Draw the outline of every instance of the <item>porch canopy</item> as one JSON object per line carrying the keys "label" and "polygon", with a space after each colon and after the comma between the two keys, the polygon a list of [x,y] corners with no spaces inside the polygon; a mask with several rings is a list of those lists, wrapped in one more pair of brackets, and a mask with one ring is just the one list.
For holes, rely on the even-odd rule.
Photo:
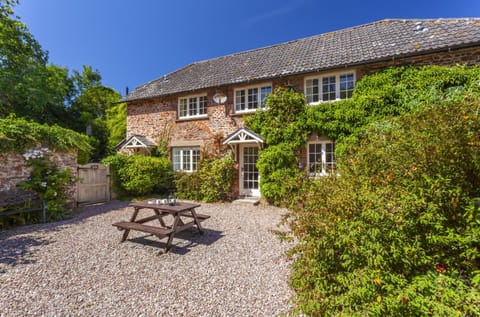
{"label": "porch canopy", "polygon": [[240,128],[225,138],[223,142],[224,145],[230,145],[246,143],[256,143],[260,146],[264,143],[264,139],[258,134],[247,128]]}
{"label": "porch canopy", "polygon": [[152,142],[145,137],[140,135],[132,135],[121,142],[114,147],[118,151],[124,149],[141,149],[148,150],[156,146],[156,144]]}

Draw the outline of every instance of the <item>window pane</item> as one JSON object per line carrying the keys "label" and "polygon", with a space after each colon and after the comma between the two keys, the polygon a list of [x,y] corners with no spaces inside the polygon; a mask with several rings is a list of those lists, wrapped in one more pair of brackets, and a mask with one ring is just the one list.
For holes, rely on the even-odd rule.
{"label": "window pane", "polygon": [[198,149],[193,149],[192,152],[192,171],[197,171],[198,169],[198,163],[200,160],[200,150]]}
{"label": "window pane", "polygon": [[235,109],[236,111],[240,111],[245,110],[245,90],[238,90],[236,91],[235,102]]}
{"label": "window pane", "polygon": [[187,99],[185,98],[181,98],[183,99],[179,99],[179,117],[183,117],[187,116]]}
{"label": "window pane", "polygon": [[183,150],[182,161],[182,169],[186,171],[190,171],[191,169],[191,161],[190,154],[191,154],[190,150],[185,149]]}
{"label": "window pane", "polygon": [[319,80],[317,79],[311,79],[306,81],[306,93],[307,103],[311,103],[320,101],[319,100]]}
{"label": "window pane", "polygon": [[199,97],[199,109],[198,113],[199,115],[203,115],[207,113],[206,111],[207,105],[207,96],[203,96]]}
{"label": "window pane", "polygon": [[334,76],[329,76],[327,77],[323,77],[322,82],[322,100],[325,101],[331,101],[336,99],[336,77]]}
{"label": "window pane", "polygon": [[194,116],[197,115],[197,107],[198,107],[197,103],[197,99],[196,97],[192,97],[190,98],[189,99],[189,114],[190,116]]}
{"label": "window pane", "polygon": [[272,90],[272,88],[271,86],[261,87],[261,107],[263,108],[265,107],[266,99],[270,94]]}
{"label": "window pane", "polygon": [[334,155],[335,149],[335,144],[333,143],[326,143],[325,146],[325,172],[327,173],[331,173],[336,167],[335,159]]}
{"label": "window pane", "polygon": [[250,109],[257,109],[258,107],[258,88],[252,88],[248,89],[248,103],[247,108]]}
{"label": "window pane", "polygon": [[174,171],[178,171],[181,170],[181,150],[179,149],[173,149],[172,153],[173,167]]}
{"label": "window pane", "polygon": [[343,99],[350,98],[352,95],[354,87],[354,77],[353,73],[346,73],[348,74],[344,74],[340,75],[340,98]]}

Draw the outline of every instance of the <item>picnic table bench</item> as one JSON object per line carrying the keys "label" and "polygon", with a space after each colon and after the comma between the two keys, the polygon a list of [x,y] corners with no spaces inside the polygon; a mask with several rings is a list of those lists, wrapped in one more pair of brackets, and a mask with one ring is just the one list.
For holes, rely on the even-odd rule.
{"label": "picnic table bench", "polygon": [[[131,230],[139,231],[152,234],[156,236],[160,239],[168,237],[165,251],[168,252],[172,245],[173,239],[176,233],[183,231],[196,225],[200,233],[203,233],[201,222],[211,217],[210,216],[196,213],[195,208],[200,207],[200,204],[196,204],[181,202],[177,202],[175,205],[161,204],[146,200],[148,201],[134,202],[130,203],[128,207],[133,207],[133,212],[130,221],[124,221],[113,223],[119,230],[124,230],[121,242],[126,240]],[[141,209],[153,211],[154,215],[139,219],[136,219]],[[171,224],[167,225],[163,218],[170,216],[174,219]],[[144,224],[158,219],[158,226]],[[191,221],[185,222],[182,218],[192,218]]]}
{"label": "picnic table bench", "polygon": [[41,211],[43,223],[47,222],[46,221],[46,204],[45,200],[39,198],[35,192],[29,191],[15,191],[11,192],[0,192],[0,216],[5,216],[33,212]]}

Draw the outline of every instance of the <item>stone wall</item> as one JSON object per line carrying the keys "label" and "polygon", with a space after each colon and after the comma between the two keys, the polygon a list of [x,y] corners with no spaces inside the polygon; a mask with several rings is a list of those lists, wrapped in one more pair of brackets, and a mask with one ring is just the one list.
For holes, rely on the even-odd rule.
{"label": "stone wall", "polygon": [[[30,169],[27,165],[27,162],[25,158],[22,154],[12,153],[0,153],[0,194],[7,192],[15,191],[19,189],[18,186],[19,182],[23,180],[27,180],[30,175]],[[49,151],[52,161],[56,163],[61,168],[70,168],[73,175],[77,176],[77,155],[74,150],[72,153]],[[70,198],[69,203],[74,203],[76,198],[76,189],[74,185],[69,191],[69,196]]]}
{"label": "stone wall", "polygon": [[[227,136],[244,126],[243,118],[246,114],[235,114],[234,109],[234,89],[262,84],[271,83],[273,89],[280,87],[287,87],[303,94],[305,78],[318,73],[306,73],[293,76],[288,76],[241,84],[217,87],[200,91],[129,102],[127,109],[127,137],[136,134],[145,136],[157,144],[160,137],[168,135],[169,146],[200,146],[204,153],[215,153],[222,150],[221,141]],[[357,82],[364,75],[376,72],[387,67],[406,65],[434,65],[453,66],[458,64],[469,65],[480,65],[480,48],[475,47],[414,56],[406,56],[398,58],[393,58],[360,65],[347,65],[343,68],[324,71],[324,73],[329,73],[354,70]],[[178,119],[177,114],[178,98],[192,95],[207,94],[208,101],[206,118],[190,119]],[[213,102],[213,96],[219,92],[227,95],[227,102],[222,105],[218,105]],[[306,149],[299,149],[300,163],[305,167],[306,161]]]}
{"label": "stone wall", "polygon": [[[170,145],[183,144],[200,145],[206,148],[216,145],[214,139],[222,139],[243,126],[243,115],[234,114],[234,89],[262,83],[271,83],[274,89],[278,87],[289,87],[299,92],[304,92],[304,78],[313,75],[314,73],[304,74],[248,83],[248,84],[225,86],[200,91],[196,94],[207,93],[208,101],[207,109],[208,117],[200,119],[178,119],[177,112],[178,98],[196,93],[181,94],[140,101],[135,101],[128,103],[127,114],[127,137],[134,134],[142,135],[157,143],[159,138],[168,130],[170,138]],[[472,65],[480,65],[480,48],[469,48],[408,57],[390,59],[367,64],[348,67],[341,69],[333,69],[327,72],[341,71],[345,69],[354,70],[358,81],[363,75],[375,72],[387,67],[406,65],[455,65],[459,64]],[[226,104],[218,105],[213,102],[213,95],[218,92],[226,94],[228,98]]]}

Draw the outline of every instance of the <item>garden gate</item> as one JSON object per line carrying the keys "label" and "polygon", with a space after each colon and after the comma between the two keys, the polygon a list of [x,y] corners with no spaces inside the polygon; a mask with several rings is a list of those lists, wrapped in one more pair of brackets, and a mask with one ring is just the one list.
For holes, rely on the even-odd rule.
{"label": "garden gate", "polygon": [[79,165],[77,174],[80,180],[77,184],[77,205],[82,205],[103,202],[109,201],[111,198],[110,188],[109,167],[98,163],[91,163],[84,165]]}

